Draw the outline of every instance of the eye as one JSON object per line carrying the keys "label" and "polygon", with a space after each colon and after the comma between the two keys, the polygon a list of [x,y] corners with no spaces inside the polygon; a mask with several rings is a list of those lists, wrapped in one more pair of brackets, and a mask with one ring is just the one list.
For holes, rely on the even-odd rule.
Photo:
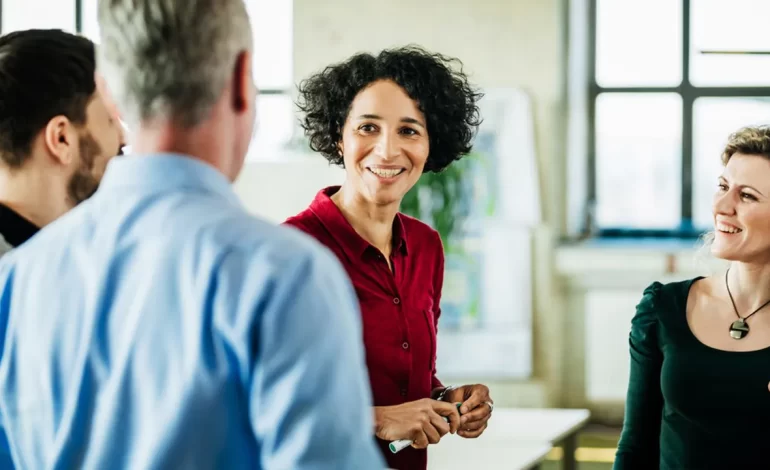
{"label": "eye", "polygon": [[375,132],[376,130],[376,126],[372,124],[362,124],[358,129],[363,132],[366,133]]}
{"label": "eye", "polygon": [[741,193],[741,198],[747,200],[753,201],[757,201],[757,198],[754,196],[748,193],[744,192]]}
{"label": "eye", "polygon": [[411,136],[418,135],[419,135],[419,132],[416,130],[410,127],[405,127],[400,130],[400,132],[403,134]]}
{"label": "eye", "polygon": [[724,183],[720,183],[722,182],[718,183],[718,189],[721,191],[726,191],[728,190],[728,186]]}

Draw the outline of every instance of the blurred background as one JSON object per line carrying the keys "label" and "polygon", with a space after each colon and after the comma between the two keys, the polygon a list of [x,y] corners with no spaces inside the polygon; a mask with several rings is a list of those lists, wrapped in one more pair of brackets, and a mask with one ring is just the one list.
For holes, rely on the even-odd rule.
{"label": "blurred background", "polygon": [[[261,91],[258,130],[237,189],[250,211],[278,222],[306,207],[320,187],[342,182],[343,173],[309,151],[298,127],[293,103],[297,81],[356,52],[414,43],[461,59],[472,80],[487,94],[481,104],[484,121],[472,155],[446,173],[421,180],[402,209],[439,228],[447,248],[447,269],[439,337],[439,374],[445,383],[488,382],[497,406],[528,408],[585,408],[591,411],[590,424],[580,436],[576,456],[580,469],[610,469],[620,427],[627,381],[629,323],[643,289],[654,280],[671,281],[709,273],[717,264],[698,251],[698,235],[711,228],[711,198],[720,169],[720,151],[729,133],[745,125],[770,123],[770,3],[766,0],[388,0],[247,0],[254,25],[256,52],[254,72]],[[97,41],[96,0],[0,0],[0,32],[33,28],[59,28],[79,32]],[[558,468],[559,447],[555,446],[543,468]]]}

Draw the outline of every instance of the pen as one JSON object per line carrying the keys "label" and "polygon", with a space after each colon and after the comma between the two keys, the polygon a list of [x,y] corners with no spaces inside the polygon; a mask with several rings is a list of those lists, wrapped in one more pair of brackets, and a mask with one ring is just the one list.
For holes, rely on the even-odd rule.
{"label": "pen", "polygon": [[[393,441],[389,443],[389,448],[392,453],[397,453],[407,447],[412,445],[413,441],[414,440],[404,439]],[[460,406],[461,408],[461,403],[457,403],[456,405],[459,413]],[[449,422],[448,417],[442,417],[445,421]]]}

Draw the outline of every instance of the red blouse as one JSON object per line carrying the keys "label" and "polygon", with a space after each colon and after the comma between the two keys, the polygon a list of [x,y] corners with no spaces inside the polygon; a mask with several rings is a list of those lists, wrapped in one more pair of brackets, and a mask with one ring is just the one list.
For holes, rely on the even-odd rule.
{"label": "red blouse", "polygon": [[[330,198],[340,187],[336,186],[322,189],[308,208],[285,222],[313,236],[338,256],[352,281],[359,299],[363,323],[363,338],[371,387],[375,406],[389,406],[430,397],[432,390],[443,385],[436,377],[436,332],[444,269],[443,247],[438,233],[427,225],[415,219],[399,213],[396,217],[393,228],[393,248],[391,256],[393,271],[389,269],[382,253],[357,234]],[[427,468],[427,452],[409,447],[394,455],[387,449],[387,442],[379,441],[380,446],[390,468],[402,470],[421,470]]]}

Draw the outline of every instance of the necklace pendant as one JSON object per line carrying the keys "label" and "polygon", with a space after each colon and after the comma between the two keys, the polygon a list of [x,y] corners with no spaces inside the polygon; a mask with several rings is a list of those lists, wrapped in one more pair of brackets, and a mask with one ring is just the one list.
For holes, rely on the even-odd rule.
{"label": "necklace pendant", "polygon": [[732,323],[729,330],[730,336],[734,339],[739,340],[745,338],[749,333],[749,327],[747,323],[743,319],[739,319]]}

